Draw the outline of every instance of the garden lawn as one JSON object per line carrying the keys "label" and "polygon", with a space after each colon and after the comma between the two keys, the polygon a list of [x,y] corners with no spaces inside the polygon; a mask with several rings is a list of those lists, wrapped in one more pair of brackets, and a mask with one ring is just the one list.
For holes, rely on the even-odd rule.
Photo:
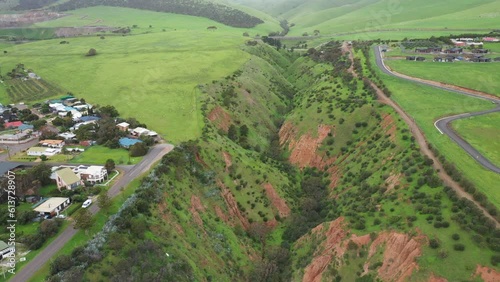
{"label": "garden lawn", "polygon": [[386,63],[391,69],[400,73],[415,77],[432,80],[477,90],[495,95],[500,97],[500,82],[497,78],[500,65],[496,63],[474,63],[466,62],[444,63],[438,63],[430,61],[420,62],[401,60],[387,60]]}
{"label": "garden lawn", "polygon": [[129,164],[129,159],[131,164],[136,164],[142,160],[142,157],[129,157],[129,151],[123,148],[113,149],[98,145],[87,148],[84,152],[74,158],[69,162],[77,164],[93,164],[104,165],[108,159],[113,159],[116,165],[125,164]]}
{"label": "garden lawn", "polygon": [[484,193],[493,204],[500,209],[500,192],[495,188],[500,181],[500,175],[485,169],[473,159],[460,147],[447,136],[440,134],[434,126],[434,123],[437,119],[454,114],[477,111],[492,108],[494,105],[487,101],[436,89],[436,88],[421,85],[383,74],[376,66],[373,54],[370,59],[378,74],[383,80],[392,93],[391,99],[395,100],[416,122],[425,135],[428,141],[443,155],[461,171],[466,178],[473,182],[480,191]]}
{"label": "garden lawn", "polygon": [[495,164],[500,167],[500,113],[497,112],[486,115],[457,120],[452,123],[453,128],[468,142],[482,154]]}

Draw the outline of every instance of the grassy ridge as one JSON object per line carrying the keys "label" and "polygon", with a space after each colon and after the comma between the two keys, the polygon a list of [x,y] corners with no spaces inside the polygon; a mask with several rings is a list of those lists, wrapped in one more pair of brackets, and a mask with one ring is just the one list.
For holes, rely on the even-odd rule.
{"label": "grassy ridge", "polygon": [[498,2],[489,0],[459,1],[399,1],[395,3],[384,1],[365,0],[356,2],[350,1],[341,1],[338,6],[324,9],[326,1],[315,1],[313,5],[304,4],[288,12],[283,16],[296,24],[298,28],[292,29],[291,34],[311,33],[314,29],[318,29],[324,34],[341,31],[349,31],[367,29],[396,28],[494,28],[496,20],[491,11],[498,10],[499,6]]}

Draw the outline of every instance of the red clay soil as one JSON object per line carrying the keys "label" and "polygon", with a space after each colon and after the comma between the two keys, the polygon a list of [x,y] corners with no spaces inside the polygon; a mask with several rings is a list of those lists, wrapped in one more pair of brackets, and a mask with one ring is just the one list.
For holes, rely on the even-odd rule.
{"label": "red clay soil", "polygon": [[395,122],[393,118],[390,114],[384,114],[382,117],[382,119],[381,126],[385,133],[390,136],[391,137],[389,137],[392,142],[394,142],[396,138],[396,134],[397,128]]}
{"label": "red clay soil", "polygon": [[387,186],[387,190],[386,192],[390,191],[396,186],[400,184],[400,181],[403,175],[404,174],[400,173],[396,174],[397,173],[392,172],[389,177],[385,180],[385,182]]}
{"label": "red clay soil", "polygon": [[292,123],[286,122],[281,128],[279,133],[281,146],[288,142],[289,151],[291,152],[289,159],[291,163],[296,165],[300,168],[309,167],[313,167],[322,168],[324,165],[323,157],[317,154],[317,150],[323,141],[328,135],[332,131],[332,127],[327,125],[319,125],[317,131],[317,136],[315,139],[310,133],[300,136],[297,141],[296,129]]}
{"label": "red clay soil", "polygon": [[372,257],[376,252],[378,246],[385,244],[385,248],[383,256],[383,263],[378,272],[378,277],[385,281],[405,281],[405,279],[409,277],[418,266],[415,259],[421,255],[422,242],[419,242],[415,239],[410,237],[406,234],[392,232],[390,233],[381,233],[370,247],[368,258]]}
{"label": "red clay soil", "polygon": [[204,161],[201,157],[199,153],[200,152],[196,152],[195,157],[196,161],[204,167],[206,168],[209,167]]}
{"label": "red clay soil", "polygon": [[475,272],[474,277],[479,276],[483,279],[484,282],[496,282],[500,281],[500,273],[493,269],[492,269],[478,265]]}
{"label": "red clay soil", "polygon": [[224,199],[229,211],[229,217],[234,220],[238,220],[241,224],[244,229],[247,231],[250,225],[247,219],[243,216],[238,208],[236,199],[234,197],[231,192],[224,184],[221,180],[217,179],[217,183],[218,185],[221,189],[221,194]]}
{"label": "red clay soil", "polygon": [[350,241],[354,242],[356,244],[360,247],[367,245],[371,242],[371,239],[369,234],[364,235],[362,236],[358,236],[355,234],[353,234],[350,239]]}
{"label": "red clay soil", "polygon": [[226,165],[225,170],[227,174],[229,171],[229,166],[230,168],[232,164],[231,155],[227,152],[222,152],[224,160]]}
{"label": "red clay soil", "polygon": [[216,205],[214,208],[217,216],[226,223],[230,222],[229,221],[229,217],[224,213],[220,207]]}
{"label": "red clay soil", "polygon": [[[163,221],[172,225],[179,235],[184,235],[184,231],[183,229],[176,221],[172,220],[171,219],[170,214],[167,207],[166,202],[163,201],[158,205],[159,209],[159,213],[163,220]],[[168,197],[167,196],[165,192],[164,194],[164,198]]]}
{"label": "red clay soil", "polygon": [[344,218],[341,217],[330,223],[329,227],[325,234],[326,238],[324,242],[317,249],[321,253],[315,253],[311,262],[304,270],[303,282],[320,282],[322,279],[322,274],[334,258],[341,258],[346,250],[342,245],[343,240],[347,237],[347,233],[344,229]]}
{"label": "red clay soil", "polygon": [[219,128],[227,132],[231,123],[231,118],[229,114],[221,107],[217,106],[208,114],[207,118]]}
{"label": "red clay soil", "polygon": [[203,222],[199,214],[199,212],[203,212],[205,209],[201,203],[200,199],[197,196],[193,195],[191,197],[191,207],[189,210],[191,213],[193,219],[199,226],[203,226]]}
{"label": "red clay soil", "polygon": [[444,278],[435,276],[436,275],[432,274],[431,275],[427,281],[428,282],[448,282],[448,280]]}
{"label": "red clay soil", "polygon": [[279,194],[275,191],[274,187],[270,183],[266,183],[262,185],[265,189],[267,196],[271,201],[273,205],[278,211],[281,218],[287,217],[290,213],[291,211],[289,207],[287,205],[285,200],[281,198]]}

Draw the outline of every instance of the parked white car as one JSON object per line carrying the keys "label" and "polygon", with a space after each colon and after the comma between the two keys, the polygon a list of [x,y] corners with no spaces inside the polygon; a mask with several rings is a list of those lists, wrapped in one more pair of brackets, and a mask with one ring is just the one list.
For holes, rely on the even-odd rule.
{"label": "parked white car", "polygon": [[91,199],[87,199],[82,205],[82,208],[86,208],[90,206],[92,204],[92,200]]}

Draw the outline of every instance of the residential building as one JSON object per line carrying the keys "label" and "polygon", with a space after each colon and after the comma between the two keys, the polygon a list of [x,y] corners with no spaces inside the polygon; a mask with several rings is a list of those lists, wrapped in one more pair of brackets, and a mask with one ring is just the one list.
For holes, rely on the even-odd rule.
{"label": "residential building", "polygon": [[101,183],[105,180],[107,179],[108,175],[106,168],[103,166],[79,166],[79,173],[82,180],[87,181],[93,184],[97,183]]}
{"label": "residential building", "polygon": [[61,149],[52,148],[44,147],[32,147],[27,150],[27,155],[30,156],[41,156],[43,155],[48,156],[52,156],[57,154],[61,152]]}
{"label": "residential building", "polygon": [[136,136],[140,136],[144,135],[153,137],[158,135],[157,134],[156,132],[155,132],[142,127],[138,127],[132,130],[132,135]]}
{"label": "residential building", "polygon": [[121,147],[128,148],[138,143],[142,142],[142,140],[129,138],[124,137],[126,138],[121,138],[119,139],[119,143]]}
{"label": "residential building", "polygon": [[10,254],[14,252],[15,252],[15,247],[12,247],[8,245],[8,244],[3,241],[0,241],[0,260],[6,257]]}
{"label": "residential building", "polygon": [[60,148],[64,147],[65,143],[64,140],[55,140],[45,139],[47,140],[42,140],[38,143],[41,145],[45,147],[56,148]]}
{"label": "residential building", "polygon": [[76,137],[76,134],[74,134],[70,132],[66,132],[58,134],[58,136],[64,138],[66,140],[70,140]]}
{"label": "residential building", "polygon": [[116,125],[120,131],[126,131],[124,132],[128,131],[130,124],[125,122],[121,122],[123,123],[120,123]]}
{"label": "residential building", "polygon": [[56,179],[56,183],[59,190],[61,190],[61,188],[65,188],[69,190],[71,190],[83,184],[83,183],[79,175],[76,174],[71,168],[65,167],[55,172]]}
{"label": "residential building", "polygon": [[6,129],[11,128],[17,128],[22,125],[23,125],[23,122],[21,121],[15,121],[13,122],[8,122],[4,124],[4,126]]}
{"label": "residential building", "polygon": [[51,197],[53,198],[49,198],[34,208],[34,211],[38,212],[39,214],[43,216],[48,215],[53,216],[57,215],[65,209],[70,204],[70,200],[69,198],[57,197]]}

